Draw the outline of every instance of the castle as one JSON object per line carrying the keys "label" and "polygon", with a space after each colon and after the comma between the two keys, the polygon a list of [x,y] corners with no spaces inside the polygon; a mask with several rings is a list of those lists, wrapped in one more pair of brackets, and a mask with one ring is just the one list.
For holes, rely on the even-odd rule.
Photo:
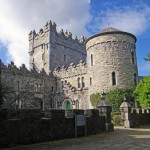
{"label": "castle", "polygon": [[84,109],[91,108],[90,95],[93,93],[112,90],[116,88],[123,88],[134,89],[138,81],[138,76],[136,56],[136,38],[133,34],[110,27],[105,28],[99,33],[87,39],[83,36],[80,40],[77,37],[73,38],[71,33],[67,31],[65,32],[62,30],[58,33],[56,29],[56,24],[50,20],[38,33],[32,30],[29,34],[29,44],[30,66],[30,72],[24,64],[19,68],[16,67],[13,62],[7,66],[0,62],[1,66],[1,82],[9,89],[6,98],[2,107],[17,108],[32,108],[47,109],[51,108],[60,109]]}

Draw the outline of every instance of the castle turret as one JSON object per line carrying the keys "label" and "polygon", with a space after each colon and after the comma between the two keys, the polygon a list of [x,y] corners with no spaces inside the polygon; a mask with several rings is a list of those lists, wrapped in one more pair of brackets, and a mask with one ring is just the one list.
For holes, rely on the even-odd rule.
{"label": "castle turret", "polygon": [[90,85],[89,86],[89,90],[90,94],[98,92],[102,92],[104,90],[108,91],[116,88],[120,88],[124,89],[125,88],[134,89],[134,88],[137,83],[137,79],[138,75],[137,68],[135,45],[136,41],[136,37],[133,35],[129,33],[121,31],[111,27],[108,27],[101,31],[100,33],[93,36],[88,39],[86,44],[87,56],[87,61],[89,80]]}

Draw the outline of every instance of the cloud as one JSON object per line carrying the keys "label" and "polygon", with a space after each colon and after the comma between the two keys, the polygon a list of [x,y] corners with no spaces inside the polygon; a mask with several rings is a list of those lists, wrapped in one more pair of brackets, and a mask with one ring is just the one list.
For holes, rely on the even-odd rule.
{"label": "cloud", "polygon": [[0,14],[0,34],[0,42],[7,46],[7,56],[8,60],[7,61],[13,60],[18,67],[21,63],[25,63],[27,66],[29,61],[28,54],[28,34],[31,30],[35,29],[38,30],[44,26],[47,21],[51,20],[56,22],[58,26],[58,30],[61,28],[67,29],[73,33],[79,36],[84,35],[88,35],[88,33],[85,27],[90,18],[89,9],[90,1],[88,0],[81,0],[77,2],[76,1],[68,0],[31,0],[0,0],[1,5],[0,6],[1,13]]}
{"label": "cloud", "polygon": [[113,26],[111,27],[117,28],[121,30],[129,32],[136,35],[137,36],[143,34],[150,26],[150,6],[145,6],[147,5],[139,1],[139,3],[128,5],[122,5],[109,7],[105,10],[98,11],[100,12],[94,16],[93,15],[92,24],[95,26],[91,28],[89,26],[89,28],[93,33],[96,32],[98,32],[104,28],[108,26]]}
{"label": "cloud", "polygon": [[140,70],[143,71],[148,71],[150,74],[150,62],[146,61],[148,62],[145,62],[141,67],[140,65]]}

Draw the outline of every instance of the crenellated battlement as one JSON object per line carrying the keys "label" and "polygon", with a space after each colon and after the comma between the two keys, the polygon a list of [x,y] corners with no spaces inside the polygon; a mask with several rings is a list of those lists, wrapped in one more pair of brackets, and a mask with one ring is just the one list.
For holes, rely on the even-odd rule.
{"label": "crenellated battlement", "polygon": [[39,38],[37,37],[45,34],[45,33],[51,30],[56,31],[56,23],[51,21],[51,19],[48,23],[47,21],[43,28],[40,29],[38,33],[37,34],[35,30],[31,31],[30,32],[28,37],[29,39],[29,41],[34,39],[35,38]]}
{"label": "crenellated battlement", "polygon": [[43,71],[38,71],[34,69],[30,70],[28,70],[26,66],[24,65],[26,64],[21,64],[23,65],[19,67],[19,68],[15,65],[13,61],[12,61],[7,65],[5,65],[0,59],[0,63],[1,69],[2,74],[6,74],[19,75],[25,76],[40,77],[45,77],[43,76],[47,77],[52,76],[52,72],[51,74],[50,72],[48,76],[44,69],[41,70]]}
{"label": "crenellated battlement", "polygon": [[68,78],[76,76],[83,75],[87,74],[87,64],[82,60],[81,60],[78,65],[74,65],[72,62],[68,67],[63,66],[60,68],[61,67],[56,68],[52,71],[54,76],[58,76],[57,77],[62,79],[64,78]]}
{"label": "crenellated battlement", "polygon": [[72,42],[76,42],[81,45],[81,44],[85,44],[85,41],[88,39],[84,36],[83,36],[80,38],[79,38],[76,36],[73,37],[71,32],[68,32],[66,29],[65,33],[63,29],[62,29],[58,32],[57,33],[56,26],[57,26],[55,22],[52,22],[51,19],[48,23],[47,21],[43,28],[40,29],[39,32],[37,32],[34,30],[29,33],[29,41],[35,39],[36,39],[36,40],[40,38],[40,36],[45,36],[45,32],[46,33],[49,31],[51,31],[55,33],[56,35],[66,39],[67,41],[68,39],[74,41]]}

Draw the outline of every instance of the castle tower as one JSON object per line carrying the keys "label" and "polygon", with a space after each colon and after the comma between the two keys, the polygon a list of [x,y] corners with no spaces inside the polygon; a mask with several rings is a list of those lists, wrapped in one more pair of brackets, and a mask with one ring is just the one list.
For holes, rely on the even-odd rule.
{"label": "castle tower", "polygon": [[49,21],[49,23],[48,21],[42,30],[41,28],[37,34],[34,30],[29,33],[29,45],[30,65],[30,69],[35,69],[38,71],[42,71],[42,67],[48,74],[49,72],[49,71],[55,69],[53,68],[64,66],[62,65],[69,66],[71,62],[72,63],[76,64],[81,60],[85,60],[86,58],[85,41],[85,37],[80,38],[79,40],[76,36],[73,40],[71,32],[61,30],[59,33],[56,30],[56,26],[55,22]]}
{"label": "castle tower", "polygon": [[111,90],[117,88],[125,88],[134,89],[135,85],[137,84],[138,78],[137,66],[135,46],[136,41],[136,37],[133,35],[129,33],[121,31],[111,27],[108,27],[101,31],[100,33],[93,36],[88,39],[86,44],[87,56],[88,75],[89,77],[89,95],[93,93]]}

